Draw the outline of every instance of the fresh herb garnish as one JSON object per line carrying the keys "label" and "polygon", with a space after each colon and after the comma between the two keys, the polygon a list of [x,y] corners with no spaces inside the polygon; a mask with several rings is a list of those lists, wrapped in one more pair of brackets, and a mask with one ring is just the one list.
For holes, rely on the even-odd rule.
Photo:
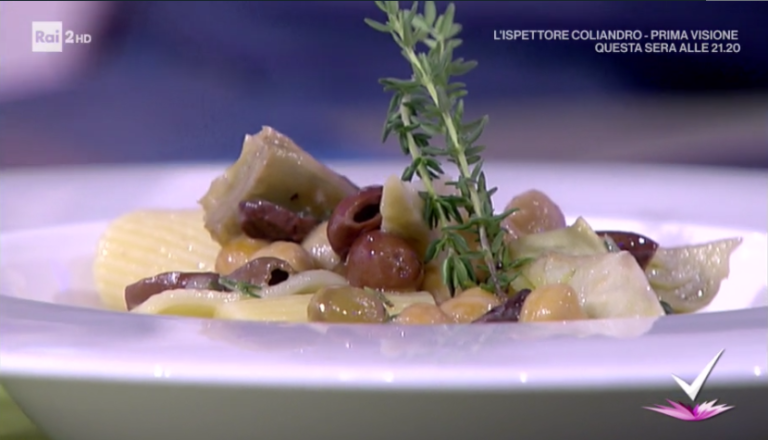
{"label": "fresh herb garnish", "polygon": [[[487,188],[480,155],[485,147],[476,144],[488,120],[487,116],[468,123],[463,123],[465,84],[458,82],[451,82],[451,78],[469,73],[478,63],[453,57],[453,51],[462,43],[457,37],[462,26],[454,21],[455,6],[451,3],[442,15],[438,16],[434,2],[426,1],[422,13],[418,13],[418,1],[409,9],[400,9],[398,1],[375,1],[376,5],[388,16],[385,24],[366,18],[366,23],[374,29],[391,35],[412,67],[413,74],[410,79],[385,78],[380,80],[386,91],[393,92],[383,132],[383,142],[393,133],[397,134],[402,151],[413,160],[401,176],[404,181],[411,181],[415,174],[421,179],[426,190],[421,193],[425,203],[425,219],[430,227],[441,231],[441,236],[428,247],[425,260],[429,262],[444,251],[446,256],[441,269],[442,278],[451,293],[478,284],[475,268],[488,274],[488,281],[480,286],[506,299],[508,286],[516,276],[518,263],[512,261],[506,249],[501,223],[513,210],[494,215],[491,198],[497,188]],[[458,195],[439,195],[433,183],[444,174],[439,158],[455,164],[459,172],[458,180],[447,183],[458,188]],[[471,232],[476,238],[480,249],[472,249],[461,232]],[[426,45],[428,52],[418,52],[418,44]],[[443,138],[443,147],[435,144],[435,138]]]}
{"label": "fresh herb garnish", "polygon": [[257,292],[261,290],[261,287],[257,285],[241,281],[234,280],[230,278],[224,276],[220,276],[218,281],[220,285],[232,291],[242,293],[242,294],[256,298],[262,298]]}
{"label": "fresh herb garnish", "polygon": [[378,298],[387,308],[391,308],[395,306],[394,305],[385,294],[377,290],[366,287],[362,290],[364,290],[370,293]]}

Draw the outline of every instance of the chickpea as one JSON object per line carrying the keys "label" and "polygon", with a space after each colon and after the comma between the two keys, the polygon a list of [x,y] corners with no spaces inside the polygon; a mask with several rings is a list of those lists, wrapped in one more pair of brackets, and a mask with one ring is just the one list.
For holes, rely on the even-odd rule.
{"label": "chickpea", "polygon": [[393,323],[407,325],[424,325],[447,324],[453,323],[453,320],[436,305],[424,303],[418,303],[407,306],[393,321]]}
{"label": "chickpea", "polygon": [[549,231],[559,229],[566,227],[565,217],[558,205],[542,192],[537,190],[529,190],[513,198],[506,207],[505,210],[515,208],[519,209],[504,219],[502,224],[510,233],[515,238],[526,235]]}
{"label": "chickpea", "polygon": [[577,320],[588,319],[588,317],[581,307],[577,293],[569,286],[565,284],[549,284],[536,289],[531,292],[525,300],[520,313],[520,322],[539,322],[554,321]]}
{"label": "chickpea", "polygon": [[327,233],[329,242],[334,252],[342,258],[346,257],[356,239],[364,233],[379,229],[382,222],[382,217],[380,211],[380,205],[383,192],[383,186],[371,186],[362,189],[356,193],[345,198],[335,208],[328,222]]}
{"label": "chickpea", "polygon": [[346,286],[324,288],[313,295],[308,306],[307,311],[309,320],[313,322],[352,323],[384,323],[388,317],[386,307],[382,299],[375,293],[358,288]]}
{"label": "chickpea", "polygon": [[217,256],[215,264],[215,272],[222,274],[227,275],[245,264],[252,259],[254,254],[269,245],[269,241],[253,239],[243,235],[234,239],[222,247]]}
{"label": "chickpea", "polygon": [[416,251],[404,240],[396,236],[377,230],[362,234],[355,242],[350,250],[346,263],[346,276],[351,286],[364,287],[387,291],[416,291],[423,281],[423,272],[421,259]]}
{"label": "chickpea", "polygon": [[424,276],[420,290],[427,291],[431,294],[438,305],[443,303],[451,298],[449,290],[443,281],[439,265],[433,263],[426,266],[424,270]]}
{"label": "chickpea", "polygon": [[255,253],[252,258],[272,257],[286,261],[297,272],[301,272],[314,269],[314,264],[309,254],[298,244],[290,242],[279,241],[272,243]]}
{"label": "chickpea", "polygon": [[497,296],[478,287],[474,287],[460,293],[455,297],[447,301],[440,306],[442,311],[459,323],[470,323],[483,316],[489,311],[501,303]]}
{"label": "chickpea", "polygon": [[489,301],[494,302],[494,306],[499,305],[500,301],[497,295],[479,287],[476,286],[462,291],[456,296],[459,298],[480,298]]}
{"label": "chickpea", "polygon": [[327,270],[333,270],[340,262],[340,258],[333,250],[328,240],[327,231],[328,222],[324,222],[319,225],[306,237],[302,243],[302,247],[308,252],[313,260],[315,267]]}

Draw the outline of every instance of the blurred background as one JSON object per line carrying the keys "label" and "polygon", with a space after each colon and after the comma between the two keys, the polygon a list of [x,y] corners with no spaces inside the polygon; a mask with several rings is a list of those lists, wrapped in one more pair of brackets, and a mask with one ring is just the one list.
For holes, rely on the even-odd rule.
{"label": "blurred background", "polygon": [[[336,159],[399,156],[399,149],[379,143],[380,130],[389,98],[376,82],[380,76],[407,76],[408,68],[392,39],[365,26],[363,17],[382,18],[373,2],[312,1],[272,2],[161,2],[5,2],[0,2],[0,167],[106,163],[231,160],[238,154],[244,134],[257,132],[262,125],[272,125],[321,158]],[[490,114],[491,121],[484,138],[491,157],[526,160],[667,162],[768,168],[768,4],[764,2],[458,2],[456,20],[464,25],[464,45],[457,55],[478,60],[481,66],[467,77],[469,114]],[[493,41],[494,29],[539,29],[738,30],[740,53],[672,54],[596,53],[593,41]],[[92,44],[65,45],[63,53],[32,53],[30,38],[32,21],[62,21],[65,30],[92,35]]]}

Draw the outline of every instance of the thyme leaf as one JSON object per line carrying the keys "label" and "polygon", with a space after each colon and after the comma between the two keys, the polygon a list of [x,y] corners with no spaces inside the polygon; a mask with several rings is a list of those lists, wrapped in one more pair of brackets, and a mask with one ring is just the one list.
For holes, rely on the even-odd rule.
{"label": "thyme leaf", "polygon": [[258,298],[262,298],[258,293],[261,289],[261,287],[257,285],[241,281],[238,281],[224,276],[220,276],[218,281],[220,285],[226,288],[231,291],[238,292],[247,296]]}

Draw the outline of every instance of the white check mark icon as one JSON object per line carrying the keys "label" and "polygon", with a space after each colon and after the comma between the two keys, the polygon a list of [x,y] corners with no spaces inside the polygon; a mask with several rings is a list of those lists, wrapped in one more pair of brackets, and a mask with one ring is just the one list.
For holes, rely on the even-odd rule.
{"label": "white check mark icon", "polygon": [[689,384],[673,374],[672,377],[691,400],[695,402],[697,397],[704,385],[711,372],[717,363],[724,351],[723,349],[709,362],[694,380],[693,382]]}

